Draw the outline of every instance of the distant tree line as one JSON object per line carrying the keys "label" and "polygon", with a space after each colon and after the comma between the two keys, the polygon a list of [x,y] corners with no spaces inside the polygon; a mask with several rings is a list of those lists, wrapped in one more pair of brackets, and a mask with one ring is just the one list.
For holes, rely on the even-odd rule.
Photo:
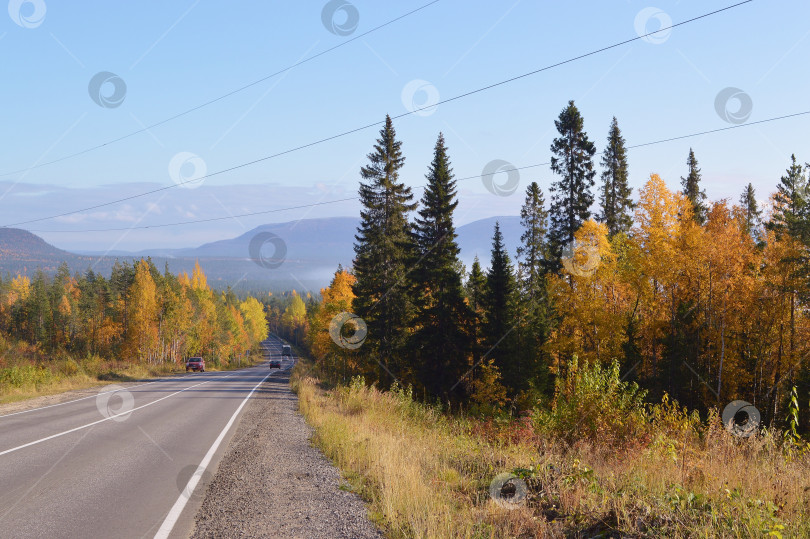
{"label": "distant tree line", "polygon": [[277,294],[271,293],[266,301],[266,308],[271,332],[298,346],[304,346],[306,342],[306,336],[308,328],[308,322],[307,313],[312,310],[317,303],[309,292],[303,298],[295,289]]}
{"label": "distant tree line", "polygon": [[[596,186],[595,144],[588,139],[581,114],[571,100],[555,122],[558,135],[552,142],[550,202],[536,182],[527,186],[520,215],[524,234],[513,259],[507,251],[497,223],[487,270],[476,260],[468,272],[460,262],[453,217],[457,205],[456,185],[445,140],[440,133],[426,175],[427,185],[419,203],[398,175],[405,159],[391,119],[387,119],[360,175],[361,223],[356,236],[354,268],[340,269],[318,303],[310,301],[306,324],[309,345],[329,376],[338,379],[357,374],[381,386],[412,385],[418,395],[460,405],[526,409],[553,398],[554,380],[574,364],[619,361],[624,379],[639,381],[655,399],[665,393],[692,407],[704,409],[740,398],[754,403],[767,419],[779,416],[792,385],[799,385],[800,401],[807,402],[810,388],[808,308],[810,304],[810,189],[805,166],[793,158],[763,216],[751,184],[746,185],[738,202],[707,202],[697,157],[690,148],[680,192],[673,191],[654,173],[633,200],[629,185],[626,145],[615,117],[611,123],[601,159],[600,184]],[[360,317],[368,329],[361,347],[347,347],[329,336],[334,315],[346,311]],[[340,329],[348,335],[359,326],[353,322]],[[599,211],[591,213],[597,194]]]}
{"label": "distant tree line", "polygon": [[52,357],[64,353],[80,357],[95,355],[106,358],[153,364],[182,362],[188,356],[202,356],[216,364],[225,364],[243,357],[267,337],[268,327],[263,304],[251,296],[241,301],[232,291],[215,292],[208,286],[206,276],[197,263],[190,278],[185,272],[179,275],[159,271],[148,258],[134,264],[116,262],[108,279],[90,269],[82,275],[72,275],[64,263],[52,277],[39,270],[32,278],[21,276],[0,278],[0,337],[19,339],[34,345],[42,352]]}

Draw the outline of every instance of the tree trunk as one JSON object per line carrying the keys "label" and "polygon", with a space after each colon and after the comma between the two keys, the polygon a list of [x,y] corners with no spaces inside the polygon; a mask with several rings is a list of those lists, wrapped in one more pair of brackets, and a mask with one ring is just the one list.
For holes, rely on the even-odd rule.
{"label": "tree trunk", "polygon": [[723,368],[725,348],[725,320],[723,317],[723,321],[721,327],[721,353],[720,357],[718,377],[717,396],[718,403],[720,402],[720,398],[722,381]]}

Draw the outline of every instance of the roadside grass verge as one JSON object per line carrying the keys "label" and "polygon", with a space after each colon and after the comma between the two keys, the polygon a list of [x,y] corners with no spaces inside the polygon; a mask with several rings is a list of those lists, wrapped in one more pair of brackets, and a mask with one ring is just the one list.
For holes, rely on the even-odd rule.
{"label": "roadside grass verge", "polygon": [[118,361],[110,361],[95,356],[78,360],[72,358],[51,360],[45,362],[17,361],[12,365],[0,367],[0,405],[42,396],[51,395],[73,390],[85,389],[117,382],[131,382],[183,372],[184,369],[171,364],[161,365],[153,365],[134,364]]}
{"label": "roadside grass verge", "polygon": [[[704,421],[667,401],[643,409],[626,385],[610,387],[612,374],[598,369],[574,382],[572,393],[560,393],[551,409],[517,420],[493,418],[485,420],[448,414],[414,400],[408,390],[397,388],[384,393],[356,378],[346,387],[326,388],[313,376],[308,361],[300,361],[293,372],[292,387],[298,393],[300,410],[315,430],[314,441],[342,472],[348,487],[368,501],[371,518],[391,537],[447,538],[541,537],[810,537],[810,454],[804,444],[785,443],[780,432],[768,432],[746,440],[729,434],[715,415]],[[517,492],[495,489],[496,500],[490,494],[492,482],[501,473],[513,474]],[[606,421],[592,421],[606,412],[614,415]],[[527,487],[523,499],[520,485]]]}
{"label": "roadside grass verge", "polygon": [[[86,389],[118,382],[134,382],[157,377],[185,373],[184,364],[164,363],[155,365],[106,359],[96,355],[80,358],[74,358],[64,354],[53,358],[40,353],[37,348],[22,342],[10,343],[6,341],[0,341],[0,404],[6,404],[41,396],[51,395],[73,390]],[[262,361],[261,354],[256,354],[251,361],[217,364],[207,361],[207,371],[229,370],[251,366]]]}

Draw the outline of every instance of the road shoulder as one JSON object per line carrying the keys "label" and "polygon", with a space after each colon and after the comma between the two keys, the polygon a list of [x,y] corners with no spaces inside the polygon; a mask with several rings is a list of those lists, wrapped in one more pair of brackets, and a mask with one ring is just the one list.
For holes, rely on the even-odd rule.
{"label": "road shoulder", "polygon": [[50,394],[36,396],[16,401],[0,404],[0,417],[8,415],[66,403],[95,396],[113,386],[128,389],[156,381],[177,379],[183,375],[178,374],[171,376],[132,381],[112,382],[100,381],[89,387],[58,392]]}
{"label": "road shoulder", "polygon": [[357,495],[340,489],[341,478],[338,471],[310,441],[313,431],[298,412],[297,396],[289,388],[289,370],[266,381],[246,406],[236,431],[205,493],[203,502],[197,514],[193,537],[235,537],[378,538],[382,536],[368,519],[366,506]]}

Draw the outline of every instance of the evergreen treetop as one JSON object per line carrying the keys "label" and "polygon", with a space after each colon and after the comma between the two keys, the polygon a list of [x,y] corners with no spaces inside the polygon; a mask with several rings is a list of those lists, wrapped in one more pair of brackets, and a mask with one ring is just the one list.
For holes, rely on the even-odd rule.
{"label": "evergreen treetop", "polygon": [[594,200],[592,192],[595,173],[593,159],[596,149],[584,130],[584,121],[573,101],[569,101],[568,105],[563,109],[555,123],[559,136],[555,138],[551,146],[551,170],[560,177],[551,187],[550,230],[550,245],[553,257],[559,259],[563,246],[573,241],[575,232],[591,216],[590,207]]}

